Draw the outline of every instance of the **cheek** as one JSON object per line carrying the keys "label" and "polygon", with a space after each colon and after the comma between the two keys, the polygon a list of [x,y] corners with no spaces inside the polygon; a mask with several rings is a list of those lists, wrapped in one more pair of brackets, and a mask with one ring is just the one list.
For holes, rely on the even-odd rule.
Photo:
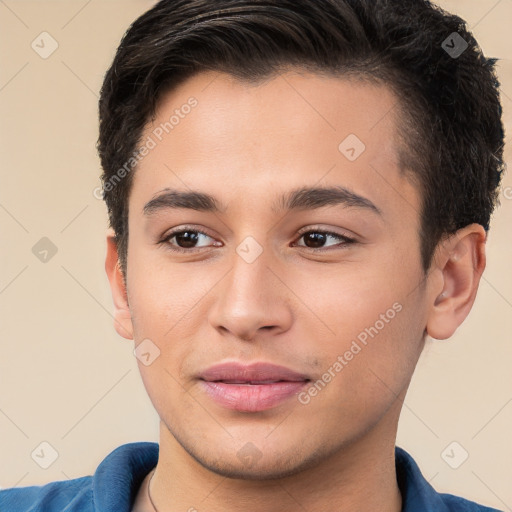
{"label": "cheek", "polygon": [[368,327],[358,333],[365,336],[339,336],[336,346],[328,346],[322,355],[323,371],[300,398],[300,403],[305,404],[303,411],[309,417],[313,418],[318,428],[333,433],[338,437],[350,438],[376,425],[389,409],[403,399],[420,352],[420,345],[417,332],[411,331],[411,324],[415,314],[404,306],[385,326],[375,321]]}
{"label": "cheek", "polygon": [[195,306],[208,294],[215,282],[210,272],[193,264],[187,264],[171,263],[165,256],[164,250],[154,248],[147,250],[137,248],[130,253],[128,275],[129,279],[130,305],[134,322],[134,327],[140,336],[150,337],[152,335],[163,340],[169,337],[173,338],[180,335],[180,330],[184,327],[180,324],[186,321],[194,312]]}
{"label": "cheek", "polygon": [[128,271],[128,296],[132,320],[134,338],[137,346],[150,340],[157,348],[153,349],[158,355],[151,364],[146,366],[142,361],[137,362],[143,382],[154,405],[158,408],[156,401],[161,397],[178,392],[177,382],[181,381],[180,370],[182,362],[190,345],[191,334],[190,329],[190,317],[202,291],[196,280],[185,272],[163,267],[158,262],[137,254],[133,251],[130,255],[130,267]]}
{"label": "cheek", "polygon": [[[317,392],[324,397],[319,400],[325,407],[335,394],[337,403],[346,410],[363,412],[372,403],[376,409],[394,398],[407,384],[421,351],[424,323],[420,293],[410,294],[409,283],[413,280],[405,271],[400,274],[395,268],[393,272],[376,272],[371,276],[360,273],[342,277],[316,278],[316,293],[309,291],[308,297],[325,326],[329,328],[323,330],[326,334],[318,339],[318,344],[307,348],[321,360],[323,374],[316,376],[322,381],[317,388],[329,387],[331,392]],[[306,319],[304,325],[311,324],[311,320]]]}
{"label": "cheek", "polygon": [[311,323],[314,319],[317,323],[321,320],[325,328],[329,347],[336,348],[339,341],[355,339],[361,334],[361,339],[365,336],[364,332],[376,324],[379,331],[384,331],[395,318],[405,295],[398,279],[393,279],[393,272],[388,269],[371,267],[367,264],[365,269],[359,264],[353,264],[334,267],[328,272],[318,266],[317,272],[309,272],[307,279],[299,276],[294,281],[293,290],[297,297],[305,298],[304,302],[310,309],[306,308],[299,304],[300,310],[306,313],[300,321]]}

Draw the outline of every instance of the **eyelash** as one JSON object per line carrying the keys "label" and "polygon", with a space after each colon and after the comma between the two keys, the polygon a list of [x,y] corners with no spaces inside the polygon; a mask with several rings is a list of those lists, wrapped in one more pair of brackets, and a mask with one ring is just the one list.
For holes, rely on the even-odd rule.
{"label": "eyelash", "polygon": [[[206,248],[207,247],[191,248],[181,248],[170,244],[170,240],[176,236],[185,232],[203,235],[207,237],[212,238],[209,234],[201,230],[185,226],[170,233],[158,243],[167,246],[167,249],[173,252],[182,253],[194,253]],[[298,240],[308,234],[313,233],[332,236],[342,241],[341,248],[342,249],[351,244],[356,243],[356,240],[345,235],[330,231],[318,229],[309,229],[300,233]],[[309,250],[314,253],[328,251],[334,249],[314,248],[309,248],[305,246],[299,246]]]}

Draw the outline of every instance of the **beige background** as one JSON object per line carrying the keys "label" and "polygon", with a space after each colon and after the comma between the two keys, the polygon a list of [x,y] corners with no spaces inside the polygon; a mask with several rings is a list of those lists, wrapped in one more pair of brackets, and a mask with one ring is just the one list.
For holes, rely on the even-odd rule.
{"label": "beige background", "polygon": [[[158,419],[140,380],[132,343],[119,337],[113,329],[111,296],[104,270],[106,215],[104,203],[94,197],[93,191],[99,184],[99,165],[95,149],[97,134],[97,97],[102,79],[123,33],[132,21],[155,2],[149,0],[29,1],[0,0],[0,140],[2,184],[0,192],[1,263],[0,272],[0,487],[25,486],[92,474],[100,461],[114,448],[129,441],[158,440]],[[507,511],[512,510],[512,342],[512,236],[512,175],[506,175],[500,205],[493,221],[488,247],[488,263],[473,312],[450,341],[429,343],[420,361],[404,406],[397,442],[415,457],[427,479],[440,491],[455,493]],[[487,55],[499,58],[508,147],[506,154],[509,162],[512,112],[512,45],[511,40],[512,0],[450,0],[440,5],[465,17]],[[60,455],[48,469],[41,469],[30,456],[43,440],[51,444]],[[451,469],[440,454],[455,440],[469,453],[469,458],[457,469]],[[30,45],[45,30],[60,46],[51,56],[43,60]],[[48,237],[59,250],[46,264],[38,261],[31,249],[42,237]]]}

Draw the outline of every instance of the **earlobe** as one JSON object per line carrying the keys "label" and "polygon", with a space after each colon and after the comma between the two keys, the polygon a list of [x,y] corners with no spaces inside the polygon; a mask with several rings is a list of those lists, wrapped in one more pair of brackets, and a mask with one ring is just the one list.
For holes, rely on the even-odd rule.
{"label": "earlobe", "polygon": [[433,290],[429,299],[431,303],[426,329],[428,335],[435,339],[442,340],[451,337],[470,312],[475,300],[481,276],[485,268],[486,261],[485,250],[486,234],[484,228],[478,224],[473,224],[463,228],[453,235],[442,241],[436,250],[435,263],[435,271],[443,277]]}
{"label": "earlobe", "polygon": [[113,230],[109,228],[107,232],[107,251],[105,263],[105,268],[110,285],[114,306],[114,325],[116,330],[119,335],[129,340],[133,340],[133,327],[125,283],[119,264],[119,258],[114,234]]}

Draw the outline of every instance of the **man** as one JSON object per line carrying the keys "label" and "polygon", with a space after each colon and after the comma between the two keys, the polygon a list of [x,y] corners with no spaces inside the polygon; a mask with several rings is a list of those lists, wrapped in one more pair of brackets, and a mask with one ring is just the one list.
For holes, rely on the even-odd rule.
{"label": "man", "polygon": [[0,511],[44,510],[140,512],[329,510],[398,512],[494,510],[458,497],[437,493],[425,480],[410,455],[395,446],[398,419],[411,377],[427,337],[449,339],[471,310],[485,264],[485,242],[502,172],[503,130],[494,61],[485,58],[463,21],[422,0],[216,0],[163,0],[134,22],[122,41],[101,91],[99,151],[104,171],[103,187],[110,218],[105,266],[115,304],[115,328],[121,336],[134,340],[143,382],[160,418],[160,443],[134,443],[119,447],[104,460],[93,476],[0,492]]}

